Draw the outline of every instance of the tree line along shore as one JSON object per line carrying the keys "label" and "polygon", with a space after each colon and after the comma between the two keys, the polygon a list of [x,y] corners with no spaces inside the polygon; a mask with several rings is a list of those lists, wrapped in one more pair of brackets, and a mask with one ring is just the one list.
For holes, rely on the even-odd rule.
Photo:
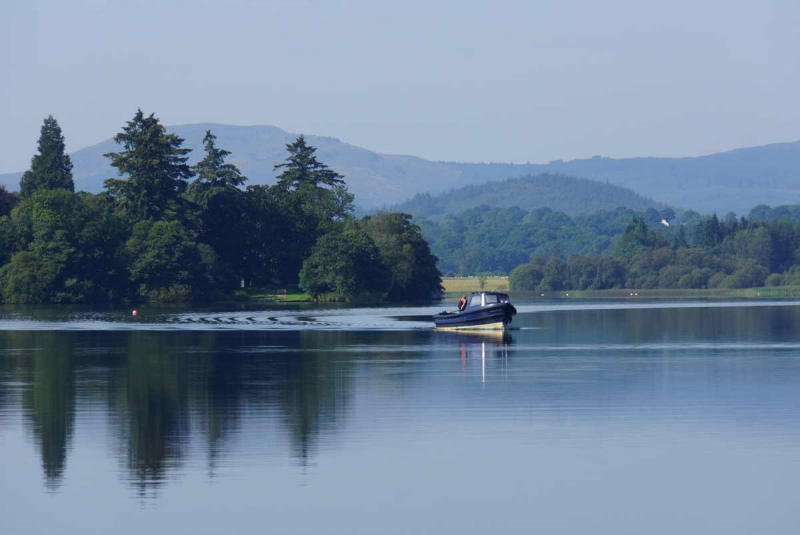
{"label": "tree line along shore", "polygon": [[655,289],[721,289],[726,290],[746,288],[792,286],[800,284],[800,225],[786,218],[775,221],[762,221],[731,218],[721,221],[714,215],[702,218],[693,225],[682,225],[674,229],[651,229],[642,215],[635,215],[605,254],[574,254],[565,259],[557,255],[533,257],[530,262],[517,266],[508,277],[511,289],[534,291],[583,290],[598,290],[618,288],[650,290]]}
{"label": "tree line along shore", "polygon": [[[442,285],[441,271],[447,276],[509,276],[502,289],[539,292],[620,289],[729,289],[800,285],[800,208],[756,206],[747,218],[730,213],[723,218],[663,207],[638,212],[622,207],[573,217],[546,207],[528,211],[516,206],[475,206],[456,214],[414,220],[403,212],[378,212],[360,219],[354,216],[354,199],[342,176],[319,160],[302,135],[287,145],[287,159],[275,167],[277,182],[273,185],[249,185],[210,130],[205,133],[203,159],[190,167],[183,139],[167,132],[158,119],[139,110],[114,138],[120,150],[105,154],[120,176],[105,180],[103,193],[76,192],[60,126],[51,116],[45,119],[31,168],[22,176],[19,194],[0,189],[0,298],[7,303],[134,302],[183,302],[265,297],[261,288],[288,289],[294,299],[307,298],[320,301],[421,301],[454,290]],[[499,283],[469,288],[495,290]]]}
{"label": "tree line along shore", "polygon": [[191,167],[181,137],[168,133],[156,117],[138,111],[114,138],[120,150],[105,154],[120,176],[105,180],[103,193],[75,192],[70,156],[65,153],[64,136],[52,115],[44,120],[36,154],[21,181],[19,194],[0,191],[0,293],[5,303],[156,302],[212,301],[231,298],[237,288],[262,285],[297,286],[315,300],[427,300],[441,291],[441,280],[435,258],[408,214],[382,212],[358,219],[353,216],[353,198],[342,176],[319,160],[302,135],[288,146],[286,161],[276,166],[276,185],[245,185],[247,178],[225,160],[231,153],[217,146],[215,135],[209,130],[204,137],[204,158]]}

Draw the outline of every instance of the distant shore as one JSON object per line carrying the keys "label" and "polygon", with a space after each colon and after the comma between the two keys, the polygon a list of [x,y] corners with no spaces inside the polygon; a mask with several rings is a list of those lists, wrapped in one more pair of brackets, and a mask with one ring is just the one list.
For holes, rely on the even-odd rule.
{"label": "distant shore", "polygon": [[[539,292],[528,291],[524,292],[513,292],[513,296],[524,298],[567,299],[614,299],[637,298],[664,299],[688,299],[697,298],[718,299],[741,298],[785,298],[800,297],[800,286],[777,286],[740,289],[655,289],[650,290],[628,289],[586,290],[580,291],[566,290]],[[443,278],[444,294],[445,299],[452,298],[465,293],[481,291],[509,291],[508,277],[494,276],[486,278],[482,289],[480,277],[459,277]]]}
{"label": "distant shore", "polygon": [[[513,292],[512,297],[519,299],[637,299],[720,299],[743,298],[753,299],[776,298],[800,298],[800,286],[779,286],[742,289],[657,289],[649,290],[627,289],[591,290],[578,291],[566,290],[539,292]],[[253,286],[236,290],[234,299],[241,301],[281,303],[294,303],[311,302],[312,298],[295,287],[261,286]],[[444,293],[443,299],[457,299],[460,295],[481,291],[492,291],[509,292],[508,277],[502,276],[486,277],[481,288],[481,277],[453,277],[443,278]]]}

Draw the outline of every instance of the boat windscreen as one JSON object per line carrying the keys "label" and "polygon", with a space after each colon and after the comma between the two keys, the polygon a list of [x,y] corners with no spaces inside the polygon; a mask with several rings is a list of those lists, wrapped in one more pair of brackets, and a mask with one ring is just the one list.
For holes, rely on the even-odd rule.
{"label": "boat windscreen", "polygon": [[486,304],[495,304],[499,302],[498,299],[498,295],[496,294],[486,294]]}

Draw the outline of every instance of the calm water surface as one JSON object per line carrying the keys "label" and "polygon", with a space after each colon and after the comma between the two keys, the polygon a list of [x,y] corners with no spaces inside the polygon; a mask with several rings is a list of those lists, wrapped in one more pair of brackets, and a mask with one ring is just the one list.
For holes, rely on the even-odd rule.
{"label": "calm water surface", "polygon": [[510,335],[493,337],[434,332],[428,317],[445,306],[368,309],[293,307],[209,309],[143,309],[135,319],[129,311],[62,307],[0,307],[0,534],[283,533],[321,534],[492,533],[797,533],[800,523],[800,302],[702,302],[650,303],[633,302],[521,302]]}

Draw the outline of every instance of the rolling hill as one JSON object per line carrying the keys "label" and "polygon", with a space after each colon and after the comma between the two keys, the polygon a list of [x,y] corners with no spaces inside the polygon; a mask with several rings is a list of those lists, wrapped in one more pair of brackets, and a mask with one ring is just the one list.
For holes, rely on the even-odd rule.
{"label": "rolling hill", "polygon": [[458,214],[469,208],[481,205],[496,207],[508,207],[515,206],[531,211],[541,208],[548,208],[572,216],[606,210],[612,210],[621,206],[637,211],[643,211],[649,208],[661,210],[667,206],[644,197],[627,188],[589,179],[553,174],[532,175],[466,186],[436,195],[422,193],[405,202],[386,208],[392,211],[402,211],[421,218],[435,218],[450,214]]}
{"label": "rolling hill", "polygon": [[[421,192],[440,193],[468,185],[528,175],[566,175],[593,179],[629,188],[639,194],[666,203],[708,213],[734,211],[743,215],[757,204],[775,205],[800,203],[800,142],[776,144],[735,150],[706,156],[683,158],[637,158],[617,159],[600,157],[536,164],[436,162],[412,156],[382,154],[349,144],[334,138],[308,135],[309,143],[316,147],[321,160],[344,176],[360,207],[371,208],[400,203]],[[214,124],[195,124],[168,127],[169,131],[184,138],[186,147],[194,149],[191,161],[197,161],[202,155],[202,136],[210,128],[218,137],[218,146],[232,151],[231,162],[237,165],[253,184],[274,182],[273,166],[285,159],[285,145],[298,136],[273,126],[237,126]],[[72,153],[76,188],[92,192],[101,191],[103,179],[116,176],[103,154],[119,149],[110,138],[98,144]],[[17,189],[22,172],[0,175],[0,182],[13,190]]]}

